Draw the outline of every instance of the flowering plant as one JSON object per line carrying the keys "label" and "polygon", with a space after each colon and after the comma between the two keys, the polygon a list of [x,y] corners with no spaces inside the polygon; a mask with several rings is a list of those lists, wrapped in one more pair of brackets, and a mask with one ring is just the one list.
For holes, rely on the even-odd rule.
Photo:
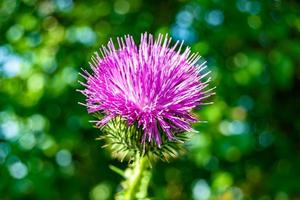
{"label": "flowering plant", "polygon": [[132,36],[127,35],[123,38],[117,38],[119,48],[115,48],[111,39],[107,46],[100,49],[101,56],[97,53],[93,56],[90,64],[92,71],[83,70],[82,76],[86,79],[86,83],[81,83],[85,88],[81,91],[86,97],[85,105],[90,113],[96,114],[97,118],[95,125],[101,129],[103,133],[99,138],[105,140],[105,146],[112,150],[113,155],[121,159],[127,158],[132,161],[126,173],[121,173],[125,178],[123,185],[124,190],[116,197],[120,199],[128,199],[145,198],[147,194],[147,185],[149,181],[149,161],[157,159],[168,160],[172,157],[176,157],[184,150],[183,144],[189,137],[189,133],[194,132],[190,124],[198,121],[191,113],[192,109],[205,104],[203,100],[212,95],[213,88],[207,89],[211,78],[204,79],[210,72],[202,73],[206,67],[205,62],[199,63],[200,56],[196,53],[191,53],[189,46],[182,53],[183,42],[177,42],[171,47],[171,37],[160,35],[155,41],[151,34],[143,33],[141,37],[140,45],[136,45]]}

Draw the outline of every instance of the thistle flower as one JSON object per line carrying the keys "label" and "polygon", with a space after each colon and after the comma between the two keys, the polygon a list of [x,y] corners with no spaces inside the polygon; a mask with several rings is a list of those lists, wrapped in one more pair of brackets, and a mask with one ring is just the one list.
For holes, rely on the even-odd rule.
{"label": "thistle flower", "polygon": [[198,120],[191,114],[191,110],[202,104],[204,99],[212,95],[212,89],[206,89],[211,78],[202,81],[209,73],[201,74],[206,67],[205,62],[199,63],[200,56],[196,53],[191,53],[190,48],[182,50],[183,42],[177,42],[171,47],[171,37],[161,35],[161,33],[155,41],[151,34],[145,33],[141,35],[140,45],[135,44],[132,36],[127,35],[123,38],[117,38],[119,48],[116,48],[111,39],[107,46],[103,46],[100,50],[101,56],[97,53],[92,58],[90,65],[92,69],[92,74],[85,70],[82,76],[86,79],[86,83],[82,83],[86,88],[81,91],[86,97],[86,105],[89,113],[102,113],[103,117],[96,122],[97,127],[104,127],[115,119],[122,119],[129,127],[135,125],[141,138],[137,137],[137,143],[146,144],[151,144],[159,148],[165,143],[175,141],[182,132],[189,132],[193,130],[190,124]]}

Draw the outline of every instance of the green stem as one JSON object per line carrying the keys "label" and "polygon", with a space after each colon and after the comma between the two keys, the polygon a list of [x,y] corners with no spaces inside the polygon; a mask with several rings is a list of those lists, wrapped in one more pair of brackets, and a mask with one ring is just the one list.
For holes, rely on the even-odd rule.
{"label": "green stem", "polygon": [[135,161],[134,166],[132,170],[132,173],[130,177],[128,177],[128,187],[125,193],[124,198],[125,196],[124,200],[132,200],[136,199],[136,195],[138,192],[141,185],[141,180],[142,182],[143,175],[149,166],[149,162],[147,158],[148,157],[143,157],[137,156]]}

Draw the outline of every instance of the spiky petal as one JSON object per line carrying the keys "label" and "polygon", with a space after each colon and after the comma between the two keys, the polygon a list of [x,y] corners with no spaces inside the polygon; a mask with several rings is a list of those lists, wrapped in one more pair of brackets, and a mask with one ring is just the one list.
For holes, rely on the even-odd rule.
{"label": "spiky petal", "polygon": [[191,124],[197,120],[190,114],[190,110],[201,104],[202,100],[211,94],[204,91],[208,84],[200,80],[207,74],[201,75],[201,71],[204,67],[205,63],[197,64],[200,58],[199,54],[191,54],[189,46],[181,53],[183,43],[176,42],[174,46],[170,46],[171,38],[161,35],[155,40],[151,34],[145,33],[141,35],[140,45],[136,45],[132,36],[128,35],[123,38],[117,38],[119,48],[116,49],[111,39],[107,46],[100,49],[101,57],[97,52],[91,61],[92,75],[85,70],[83,75],[88,82],[82,84],[86,87],[82,92],[87,98],[86,105],[90,114],[99,111],[103,112],[105,116],[102,120],[98,121],[97,125],[102,126],[115,117],[120,116],[130,125],[135,123],[143,129],[143,141],[147,142],[155,141],[158,146],[162,144],[161,134],[165,134],[169,140],[174,139],[174,133],[180,131],[192,131]]}

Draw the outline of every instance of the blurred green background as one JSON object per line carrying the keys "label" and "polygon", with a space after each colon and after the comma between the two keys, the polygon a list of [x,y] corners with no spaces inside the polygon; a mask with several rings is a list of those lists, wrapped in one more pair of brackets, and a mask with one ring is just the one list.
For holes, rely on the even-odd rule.
{"label": "blurred green background", "polygon": [[300,199],[300,94],[300,5],[299,1],[265,0],[210,0],[179,1],[163,0],[148,1],[136,0],[118,0],[114,1],[102,0],[0,0],[0,200],[21,199],[70,199],[79,200],[84,199],[99,200],[112,199],[114,193],[120,189],[119,182],[123,179],[108,168],[110,164],[123,168],[127,165],[112,159],[107,151],[101,149],[101,142],[94,140],[101,133],[88,122],[93,118],[87,114],[85,108],[76,102],[84,102],[84,97],[74,90],[81,87],[78,83],[80,67],[88,68],[88,62],[92,54],[111,37],[133,34],[138,41],[141,33],[146,31],[154,34],[169,33],[174,39],[183,40],[206,59],[211,70],[217,94],[214,99],[215,104],[196,111],[200,118],[210,123],[194,125],[199,132],[188,145],[189,153],[170,163],[157,163],[154,167],[149,193],[153,199],[168,199],[172,200],[191,199],[199,200],[212,199],[249,199],[272,200]]}

